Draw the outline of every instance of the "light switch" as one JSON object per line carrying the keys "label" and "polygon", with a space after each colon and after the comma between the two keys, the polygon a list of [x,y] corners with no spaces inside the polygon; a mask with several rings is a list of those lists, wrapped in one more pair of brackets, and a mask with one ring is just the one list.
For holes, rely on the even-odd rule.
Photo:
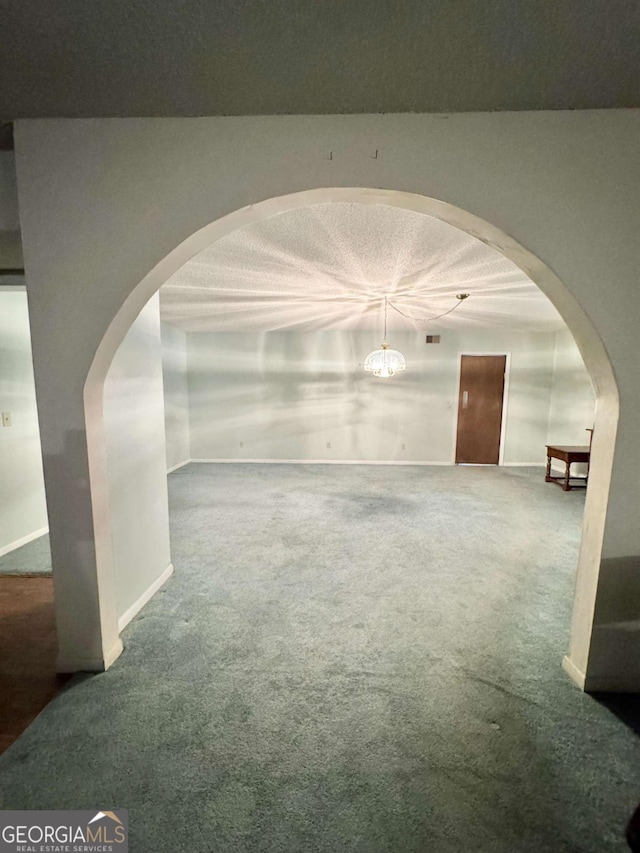
{"label": "light switch", "polygon": [[12,421],[11,414],[10,412],[3,412],[2,415],[2,426],[5,427],[9,427],[12,425]]}

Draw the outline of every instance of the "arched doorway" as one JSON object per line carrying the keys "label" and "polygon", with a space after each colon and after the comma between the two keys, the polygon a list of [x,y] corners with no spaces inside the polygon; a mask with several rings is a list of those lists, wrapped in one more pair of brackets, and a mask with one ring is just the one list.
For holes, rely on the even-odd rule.
{"label": "arched doorway", "polygon": [[577,683],[583,686],[588,659],[607,502],[618,416],[618,392],[609,359],[596,331],[580,305],[556,275],[534,255],[503,231],[476,216],[450,204],[424,196],[406,192],[360,188],[323,188],[272,198],[224,216],[187,238],[154,267],[132,291],[111,322],[96,352],[84,389],[85,416],[96,553],[96,567],[103,646],[111,650],[105,658],[106,667],[117,657],[121,649],[118,633],[113,579],[107,477],[104,461],[103,409],[103,386],[108,369],[115,352],[138,313],[165,281],[200,250],[236,229],[289,210],[330,202],[356,202],[360,204],[383,204],[430,215],[470,234],[500,252],[516,264],[543,291],[564,318],[577,343],[596,390],[597,402],[590,488],[588,492],[579,562],[570,651],[564,665]]}

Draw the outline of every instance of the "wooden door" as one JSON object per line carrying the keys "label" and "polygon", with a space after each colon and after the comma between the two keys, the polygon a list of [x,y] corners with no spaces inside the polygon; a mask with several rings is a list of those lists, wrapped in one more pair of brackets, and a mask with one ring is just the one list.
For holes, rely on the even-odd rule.
{"label": "wooden door", "polygon": [[498,465],[499,457],[506,360],[506,355],[494,356],[477,356],[463,355],[461,359],[460,390],[457,431],[456,464],[479,464]]}

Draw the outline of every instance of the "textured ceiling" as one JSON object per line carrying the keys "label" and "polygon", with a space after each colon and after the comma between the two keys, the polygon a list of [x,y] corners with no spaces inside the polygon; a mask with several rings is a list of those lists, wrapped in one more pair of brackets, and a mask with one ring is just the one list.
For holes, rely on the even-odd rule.
{"label": "textured ceiling", "polygon": [[[191,331],[218,331],[296,329],[379,329],[382,334],[384,297],[388,294],[388,321],[390,329],[502,328],[516,330],[549,331],[563,328],[563,321],[547,298],[513,263],[477,239],[430,216],[383,205],[328,203],[287,212],[238,230],[203,250],[170,278],[160,291],[162,319]],[[423,321],[460,304],[451,314],[431,323]],[[471,297],[459,304],[454,295],[466,291]]]}
{"label": "textured ceiling", "polygon": [[148,116],[480,111],[627,107],[640,105],[638,55],[640,4],[635,0],[335,0],[55,0],[0,0],[0,118],[104,116]]}

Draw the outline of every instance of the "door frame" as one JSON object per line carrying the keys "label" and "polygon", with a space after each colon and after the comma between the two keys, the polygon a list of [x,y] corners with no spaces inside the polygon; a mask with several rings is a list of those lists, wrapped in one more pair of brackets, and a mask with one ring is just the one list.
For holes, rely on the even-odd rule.
{"label": "door frame", "polygon": [[[506,418],[510,380],[511,360],[511,351],[469,351],[465,350],[457,352],[456,387],[454,398],[455,404],[454,408],[452,454],[452,464],[457,465],[456,459],[458,418],[460,399],[460,385],[462,356],[506,356],[502,405],[502,414],[500,432],[499,457],[497,467],[504,465],[504,449],[506,434]],[[495,467],[487,465],[486,467]]]}

